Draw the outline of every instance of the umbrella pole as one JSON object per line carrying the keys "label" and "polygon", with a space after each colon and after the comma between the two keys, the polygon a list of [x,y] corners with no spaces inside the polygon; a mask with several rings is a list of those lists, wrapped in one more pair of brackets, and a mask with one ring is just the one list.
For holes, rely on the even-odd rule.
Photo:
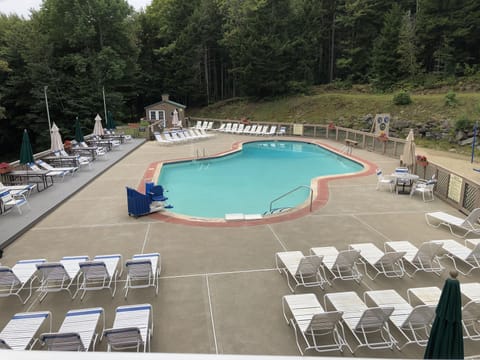
{"label": "umbrella pole", "polygon": [[105,93],[104,86],[102,88],[103,99],[104,107],[104,113],[106,124],[106,129],[108,124],[107,112],[106,101],[105,97]]}

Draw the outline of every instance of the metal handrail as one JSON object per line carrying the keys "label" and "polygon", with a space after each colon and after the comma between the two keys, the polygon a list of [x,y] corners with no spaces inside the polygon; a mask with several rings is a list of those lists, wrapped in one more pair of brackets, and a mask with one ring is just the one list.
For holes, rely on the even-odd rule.
{"label": "metal handrail", "polygon": [[302,185],[300,185],[294,189],[276,198],[270,202],[270,212],[272,211],[272,207],[273,203],[283,198],[300,189],[305,188],[309,190],[310,194],[310,212],[312,211],[313,195],[313,191],[310,186]]}

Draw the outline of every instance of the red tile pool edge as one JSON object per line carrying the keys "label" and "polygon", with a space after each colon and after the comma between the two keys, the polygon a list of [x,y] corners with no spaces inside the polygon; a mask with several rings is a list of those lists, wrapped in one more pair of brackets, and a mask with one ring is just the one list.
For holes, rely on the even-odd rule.
{"label": "red tile pool edge", "polygon": [[[158,220],[169,223],[207,227],[228,227],[251,226],[269,224],[287,221],[299,218],[311,213],[308,203],[297,210],[286,213],[255,220],[228,221],[221,219],[216,220],[180,217],[179,215],[163,213],[155,213],[148,215],[149,218]],[[284,138],[288,141],[301,141],[322,146],[333,152],[361,163],[365,169],[359,173],[354,174],[320,177],[313,180],[316,181],[316,195],[313,200],[312,207],[312,212],[322,207],[327,203],[329,198],[328,183],[332,180],[353,178],[363,176],[367,176],[375,173],[376,165],[369,161],[365,160],[353,155],[346,155],[330,145],[315,141],[302,139],[303,140]],[[150,164],[145,172],[140,185],[138,186],[137,190],[143,193],[145,192],[145,183],[152,181],[158,166],[167,163],[192,160],[192,158],[185,158],[172,160],[155,162]],[[247,143],[251,141],[233,143],[231,150],[215,154],[208,158],[213,158],[221,156],[237,151],[242,148],[243,143]]]}

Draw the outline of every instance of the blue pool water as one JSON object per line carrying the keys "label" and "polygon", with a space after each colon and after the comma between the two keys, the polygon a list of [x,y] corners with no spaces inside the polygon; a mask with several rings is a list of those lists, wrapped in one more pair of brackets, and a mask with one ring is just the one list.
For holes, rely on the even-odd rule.
{"label": "blue pool water", "polygon": [[[243,151],[217,158],[168,164],[163,166],[157,183],[164,186],[169,203],[174,206],[171,212],[194,217],[211,218],[224,218],[226,213],[262,214],[268,211],[272,200],[302,185],[310,186],[313,177],[359,172],[363,169],[362,165],[314,144],[292,141],[260,141],[243,144]],[[273,204],[273,208],[294,207],[302,203],[309,198],[309,190],[303,188],[278,201]]]}

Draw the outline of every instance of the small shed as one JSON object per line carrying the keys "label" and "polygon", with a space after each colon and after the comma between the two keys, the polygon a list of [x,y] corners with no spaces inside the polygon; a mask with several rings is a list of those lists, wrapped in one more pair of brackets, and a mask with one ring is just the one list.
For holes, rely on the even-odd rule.
{"label": "small shed", "polygon": [[162,101],[146,106],[145,108],[146,114],[146,118],[151,124],[157,123],[161,127],[166,128],[175,127],[173,120],[175,112],[179,113],[178,114],[178,119],[179,123],[185,126],[185,112],[186,106],[182,104],[170,100],[168,94],[162,94]]}

